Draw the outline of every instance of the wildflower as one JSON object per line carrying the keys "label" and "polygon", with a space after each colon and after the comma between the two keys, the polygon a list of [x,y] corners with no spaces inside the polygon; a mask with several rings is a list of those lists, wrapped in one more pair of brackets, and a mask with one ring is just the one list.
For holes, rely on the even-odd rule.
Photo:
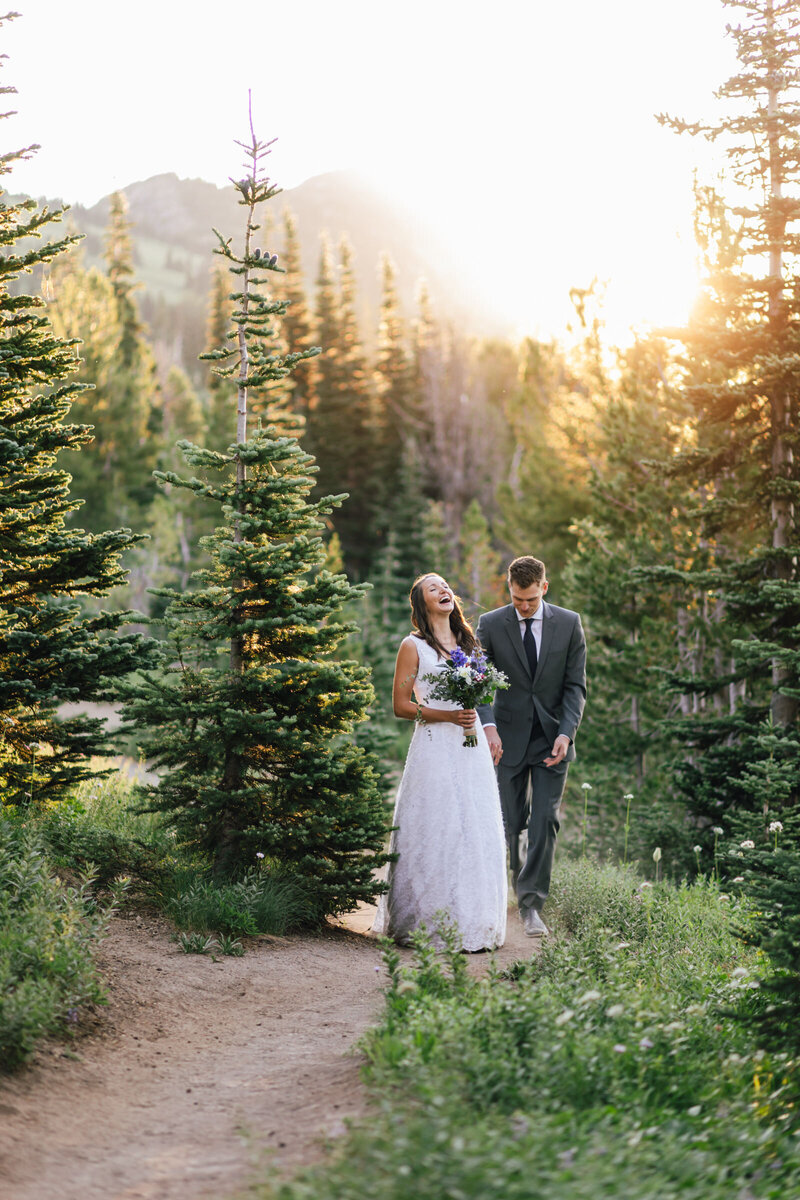
{"label": "wildflower", "polygon": [[619,1053],[626,1053],[626,1046],[620,1043],[616,1043],[613,1048],[614,1052]]}
{"label": "wildflower", "polygon": [[587,792],[592,790],[592,785],[587,782],[581,783],[581,789]]}
{"label": "wildflower", "polygon": [[381,969],[379,965],[377,965],[374,967],[374,971],[377,973],[379,973]]}
{"label": "wildflower", "polygon": [[263,852],[256,852],[256,855],[255,855],[257,859],[264,859],[265,855]]}
{"label": "wildflower", "polygon": [[687,1111],[688,1115],[695,1117],[699,1115],[701,1111],[701,1105],[696,1105],[691,1107]]}
{"label": "wildflower", "polygon": [[579,1005],[580,1004],[592,1002],[601,999],[601,993],[596,990],[589,990],[582,995],[578,1000]]}
{"label": "wildflower", "polygon": [[641,890],[649,888],[652,888],[653,884],[648,881],[644,881],[639,885],[639,889]]}
{"label": "wildflower", "polygon": [[727,902],[730,898],[728,894],[722,894],[722,892],[719,896],[719,900],[722,902]]}
{"label": "wildflower", "polygon": [[695,845],[693,848],[693,852],[696,854],[700,854],[703,848],[699,845]]}
{"label": "wildflower", "polygon": [[740,966],[734,969],[732,973],[732,978],[741,978],[747,976],[748,972],[746,968]]}
{"label": "wildflower", "polygon": [[737,884],[745,882],[744,881],[744,877],[740,876],[735,876],[732,882]]}
{"label": "wildflower", "polygon": [[562,1026],[572,1019],[574,1015],[574,1010],[568,1009],[564,1009],[555,1020],[555,1024],[558,1026]]}
{"label": "wildflower", "polygon": [[640,1040],[639,1044],[639,1048],[643,1050],[647,1050],[653,1048],[654,1044],[651,1039],[645,1036]]}
{"label": "wildflower", "polygon": [[656,847],[653,852],[652,858],[654,862],[659,863],[662,856],[661,847]]}
{"label": "wildflower", "polygon": [[617,1004],[610,1007],[606,1012],[606,1016],[612,1019],[622,1016],[624,1012],[624,1006],[620,1004]]}
{"label": "wildflower", "polygon": [[633,793],[628,793],[623,796],[624,801],[629,801],[633,799],[634,797]]}
{"label": "wildflower", "polygon": [[768,833],[778,833],[783,831],[783,826],[781,822],[777,820],[770,822],[768,829]]}
{"label": "wildflower", "polygon": [[615,947],[616,950],[621,950],[629,947],[630,943],[627,941],[620,941]]}
{"label": "wildflower", "polygon": [[723,829],[718,826],[712,826],[712,833],[718,837],[723,835]]}
{"label": "wildflower", "polygon": [[41,747],[39,742],[32,742],[27,744],[27,748],[31,751],[34,752],[40,749]]}
{"label": "wildflower", "polygon": [[751,849],[755,848],[755,844],[753,840],[749,839],[746,839],[739,844],[742,849]]}

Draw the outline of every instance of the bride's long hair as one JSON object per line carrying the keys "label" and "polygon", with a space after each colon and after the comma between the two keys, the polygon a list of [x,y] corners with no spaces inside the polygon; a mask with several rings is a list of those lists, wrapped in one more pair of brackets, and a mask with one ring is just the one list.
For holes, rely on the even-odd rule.
{"label": "bride's long hair", "polygon": [[[432,573],[428,572],[417,577],[412,586],[409,597],[411,608],[411,621],[419,636],[427,642],[442,657],[446,658],[448,653],[437,639],[432,628],[421,585]],[[454,594],[454,607],[449,616],[449,624],[459,647],[468,655],[477,645],[477,640],[471,627],[463,615],[458,599]]]}

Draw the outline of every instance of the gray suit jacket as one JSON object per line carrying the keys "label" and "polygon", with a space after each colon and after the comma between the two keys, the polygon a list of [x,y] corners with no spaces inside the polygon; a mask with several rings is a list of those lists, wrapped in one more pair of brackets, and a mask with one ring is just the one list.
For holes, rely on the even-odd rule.
{"label": "gray suit jacket", "polygon": [[575,759],[574,738],[582,717],[586,695],[586,646],[579,615],[569,610],[543,602],[542,637],[535,676],[533,680],[522,643],[516,609],[510,604],[482,615],[477,626],[477,636],[489,660],[508,677],[510,687],[497,692],[492,705],[480,706],[478,710],[482,723],[495,722],[503,744],[503,765],[510,768],[519,765],[525,757],[533,726],[535,712],[551,746],[558,735],[563,734],[570,738],[571,744],[566,756],[567,762]]}

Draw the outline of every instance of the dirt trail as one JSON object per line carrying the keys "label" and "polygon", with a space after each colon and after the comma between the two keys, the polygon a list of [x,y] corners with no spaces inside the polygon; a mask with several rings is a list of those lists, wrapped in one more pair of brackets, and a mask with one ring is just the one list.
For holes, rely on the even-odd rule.
{"label": "dirt trail", "polygon": [[[0,1084],[0,1197],[4,1200],[190,1200],[213,1196],[219,1200],[246,1184],[256,1164],[283,1172],[320,1157],[325,1140],[344,1133],[343,1118],[362,1114],[366,1103],[354,1043],[380,1013],[383,983],[378,945],[365,935],[374,910],[366,909],[314,936],[259,940],[243,958],[212,959],[179,953],[161,919],[115,918],[101,956],[110,1002],[98,1014],[94,1034],[77,1039],[65,1055],[62,1045],[48,1047],[28,1069]],[[533,948],[510,911],[508,942],[497,955],[502,963],[529,956]],[[486,969],[488,955],[476,955],[468,960],[475,973]]]}

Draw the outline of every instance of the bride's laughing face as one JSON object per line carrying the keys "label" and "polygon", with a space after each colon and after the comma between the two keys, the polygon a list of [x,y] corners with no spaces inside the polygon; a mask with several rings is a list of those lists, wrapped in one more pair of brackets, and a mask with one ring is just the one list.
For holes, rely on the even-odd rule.
{"label": "bride's laughing face", "polygon": [[431,574],[423,580],[423,594],[427,611],[431,616],[440,615],[448,615],[454,610],[454,593],[447,583],[439,575]]}

